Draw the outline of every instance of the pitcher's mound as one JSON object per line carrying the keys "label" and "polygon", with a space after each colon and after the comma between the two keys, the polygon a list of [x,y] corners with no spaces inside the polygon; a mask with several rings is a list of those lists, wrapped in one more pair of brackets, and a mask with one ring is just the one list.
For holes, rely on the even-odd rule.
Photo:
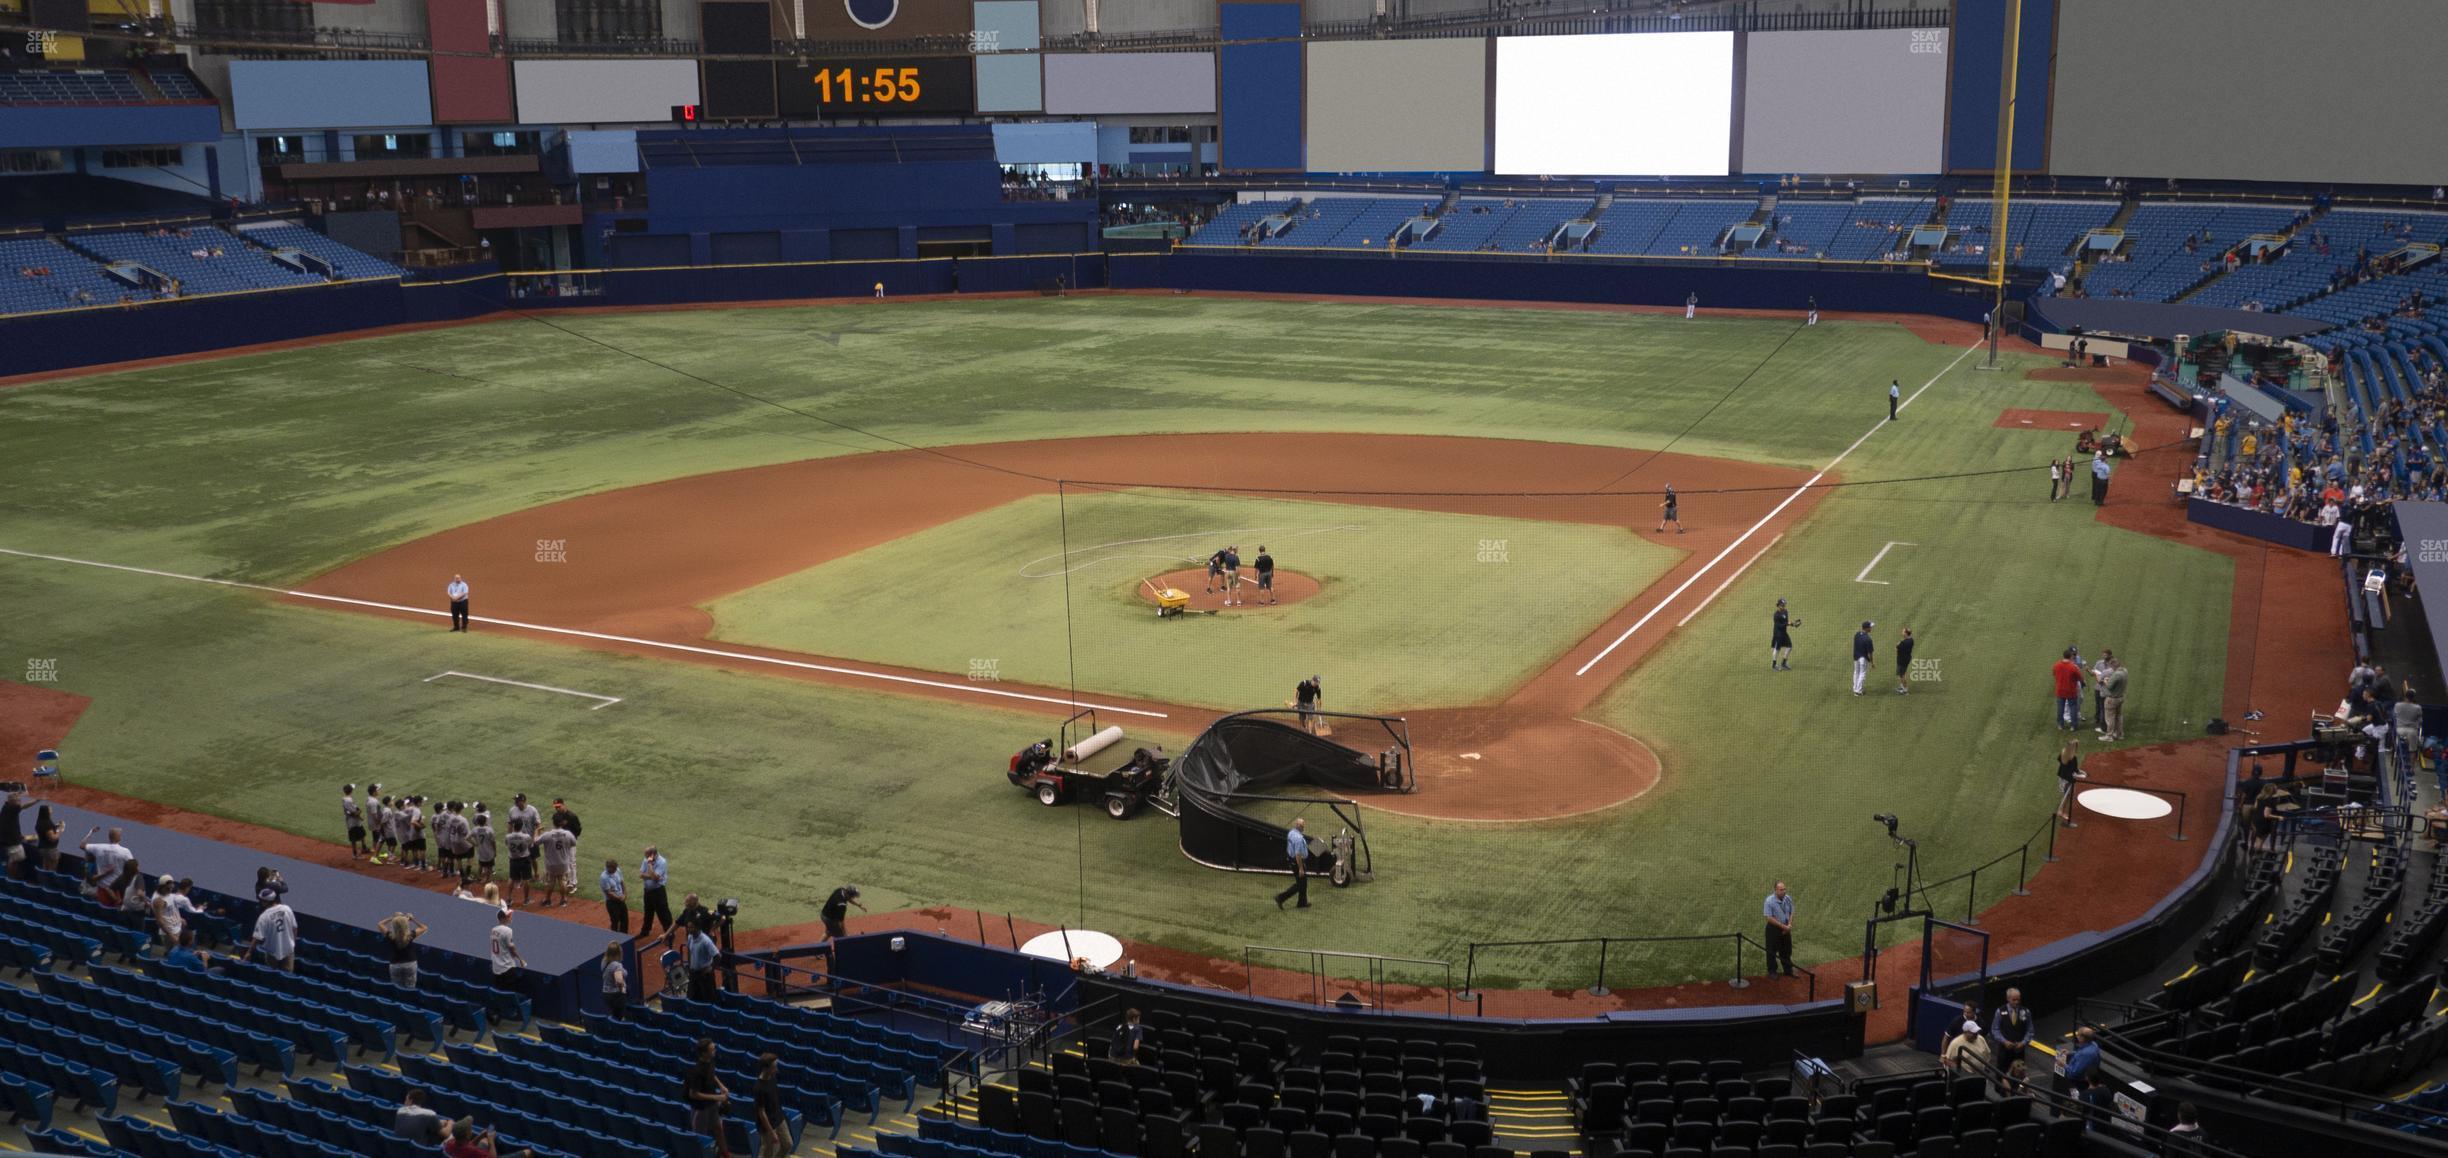
{"label": "pitcher's mound", "polygon": [[[1209,581],[1204,568],[1177,571],[1154,577],[1146,584],[1134,584],[1138,597],[1152,606],[1156,599],[1148,588],[1175,588],[1189,593],[1191,610],[1233,613],[1270,611],[1307,600],[1319,592],[1321,584],[1308,576],[1280,569],[1275,570],[1272,593],[1259,591],[1253,572],[1244,567],[1238,598],[1244,600],[1228,607],[1223,604],[1224,595],[1220,589],[1210,592],[1205,589]],[[1270,595],[1276,602],[1265,602]]]}

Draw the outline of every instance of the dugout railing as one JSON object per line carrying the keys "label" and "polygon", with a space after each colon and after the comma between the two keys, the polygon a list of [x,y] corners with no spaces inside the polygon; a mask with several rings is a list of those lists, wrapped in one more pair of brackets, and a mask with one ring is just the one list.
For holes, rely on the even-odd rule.
{"label": "dugout railing", "polygon": [[[1484,993],[1478,989],[1480,957],[1496,950],[1595,946],[1586,993],[1601,998],[1614,992],[1608,985],[1610,959],[1619,960],[1621,947],[1722,944],[1729,956],[1730,972],[1725,984],[1734,989],[1748,988],[1752,974],[1746,966],[1752,952],[1763,967],[1768,961],[1768,949],[1745,932],[1616,937],[1612,936],[1475,942],[1468,945],[1463,988],[1454,995],[1473,1004],[1474,1012],[1484,1015]],[[1796,965],[1795,971],[1806,980],[1806,1001],[1817,1001],[1816,973]]]}

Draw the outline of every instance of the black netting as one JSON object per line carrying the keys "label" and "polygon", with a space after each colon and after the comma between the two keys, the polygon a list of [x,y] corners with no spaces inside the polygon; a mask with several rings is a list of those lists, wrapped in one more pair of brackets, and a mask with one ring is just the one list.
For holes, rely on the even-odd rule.
{"label": "black netting", "polygon": [[1265,712],[1224,716],[1194,740],[1174,765],[1180,810],[1180,845],[1186,856],[1213,867],[1244,871],[1289,871],[1284,854],[1289,819],[1306,808],[1329,810],[1339,823],[1331,828],[1315,817],[1307,828],[1320,856],[1341,829],[1349,829],[1365,862],[1365,839],[1357,803],[1346,799],[1292,795],[1292,790],[1314,786],[1336,794],[1378,791],[1400,786],[1399,769],[1409,756],[1391,741],[1385,751],[1365,752],[1311,733],[1293,723]]}

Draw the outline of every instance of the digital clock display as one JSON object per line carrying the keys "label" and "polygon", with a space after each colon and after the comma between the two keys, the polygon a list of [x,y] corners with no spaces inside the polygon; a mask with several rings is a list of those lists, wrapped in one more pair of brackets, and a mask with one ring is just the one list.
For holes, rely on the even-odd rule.
{"label": "digital clock display", "polygon": [[974,110],[974,84],[971,60],[964,57],[940,58],[874,58],[811,63],[805,66],[784,64],[777,67],[780,113],[786,117],[869,117],[903,115],[970,115]]}

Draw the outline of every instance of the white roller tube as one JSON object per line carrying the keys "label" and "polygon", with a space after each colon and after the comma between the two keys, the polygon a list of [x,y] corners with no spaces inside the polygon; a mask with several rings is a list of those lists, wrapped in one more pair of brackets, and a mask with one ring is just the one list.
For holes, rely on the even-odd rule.
{"label": "white roller tube", "polygon": [[1124,736],[1124,729],[1119,725],[1107,727],[1065,750],[1063,756],[1066,762],[1075,764],[1121,741]]}

